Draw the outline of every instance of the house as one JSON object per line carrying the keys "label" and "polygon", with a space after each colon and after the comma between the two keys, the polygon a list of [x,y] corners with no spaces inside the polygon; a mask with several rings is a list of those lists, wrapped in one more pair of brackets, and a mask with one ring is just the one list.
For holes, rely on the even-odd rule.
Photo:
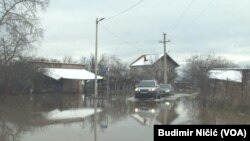
{"label": "house", "polygon": [[[95,74],[84,69],[84,65],[78,64],[55,63],[45,62],[33,62],[41,68],[42,77],[41,81],[43,82],[41,86],[35,86],[35,91],[39,92],[48,93],[54,92],[71,93],[82,93],[83,91],[83,87],[85,80],[91,80],[95,79]],[[97,75],[97,79],[103,79],[103,77]]]}
{"label": "house", "polygon": [[[130,65],[130,71],[132,78],[133,78],[137,81],[145,79],[154,79],[158,81],[159,83],[163,83],[164,79],[164,57],[163,53],[161,54],[148,54],[142,55],[133,62]],[[167,74],[168,82],[173,84],[176,76],[175,68],[179,66],[167,53],[167,62],[166,66],[167,70]]]}

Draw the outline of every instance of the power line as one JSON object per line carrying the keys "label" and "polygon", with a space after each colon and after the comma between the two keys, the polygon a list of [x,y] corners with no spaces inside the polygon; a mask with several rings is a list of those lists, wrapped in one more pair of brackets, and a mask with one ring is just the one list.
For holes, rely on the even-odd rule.
{"label": "power line", "polygon": [[185,16],[187,15],[188,11],[194,2],[196,0],[191,0],[190,2],[180,16],[176,21],[177,22],[175,22],[171,25],[171,29],[173,30],[176,29],[184,17]]}
{"label": "power line", "polygon": [[[189,30],[191,26],[205,13],[214,0],[210,0],[210,1],[201,11],[197,16],[193,18],[193,19],[190,23],[183,27],[183,29],[189,28]],[[178,31],[180,32],[175,32],[175,35],[178,36],[179,35],[181,31],[184,31],[182,30]]]}
{"label": "power line", "polygon": [[210,1],[206,6],[200,13],[200,14],[193,19],[191,23],[191,26],[195,21],[196,23],[197,19],[199,19],[207,10],[214,0],[210,0]]}
{"label": "power line", "polygon": [[135,47],[135,49],[137,49],[139,51],[143,51],[146,49],[143,49],[139,46],[134,45],[137,43],[132,43],[124,40],[118,35],[113,32],[105,26],[102,24],[99,25],[103,28],[101,29],[103,29],[107,32],[114,37],[118,39],[124,44],[126,45]]}
{"label": "power line", "polygon": [[126,9],[112,16],[105,19],[105,21],[116,18],[117,17],[127,12],[137,6],[143,2],[143,0],[141,0],[139,1]]}
{"label": "power line", "polygon": [[100,24],[102,28],[113,36],[115,37],[124,43],[129,44],[131,44],[129,42],[125,41],[116,34],[103,25],[101,24]]}
{"label": "power line", "polygon": [[[193,19],[190,23],[190,24],[183,28],[184,30],[188,28],[189,30],[191,26],[204,14],[213,2],[215,0],[210,0],[210,1],[201,11],[198,15],[194,18]],[[180,30],[177,34],[178,36],[180,34]]]}

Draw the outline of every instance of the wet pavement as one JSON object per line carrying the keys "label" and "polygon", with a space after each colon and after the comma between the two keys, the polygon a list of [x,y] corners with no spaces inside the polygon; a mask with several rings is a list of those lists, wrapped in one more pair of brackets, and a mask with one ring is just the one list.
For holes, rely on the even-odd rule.
{"label": "wet pavement", "polygon": [[96,123],[93,114],[94,116],[94,106],[95,102],[93,98],[80,95],[42,95],[30,97],[28,96],[1,96],[0,101],[0,141],[53,141],[57,140],[64,141],[71,141],[94,140],[94,128],[97,124],[97,129],[96,136],[98,141],[128,141],[126,140],[135,141],[139,140],[148,141],[153,141],[153,125],[158,124],[249,124],[250,120],[249,115],[228,112],[216,109],[202,108],[196,98],[196,94],[174,94],[176,95],[154,100],[137,100],[132,97],[120,96],[116,96],[108,98],[100,98],[97,103],[98,107],[97,111],[98,115],[98,120]]}

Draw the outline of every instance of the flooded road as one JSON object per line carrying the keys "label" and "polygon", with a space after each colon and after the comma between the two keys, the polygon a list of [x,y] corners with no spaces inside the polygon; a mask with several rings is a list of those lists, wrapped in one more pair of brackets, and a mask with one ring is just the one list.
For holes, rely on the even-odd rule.
{"label": "flooded road", "polygon": [[98,115],[98,120],[96,124],[94,117],[94,99],[90,97],[85,97],[81,95],[41,95],[32,97],[20,96],[1,96],[0,103],[0,141],[53,141],[57,140],[64,141],[71,141],[94,140],[94,128],[97,124],[97,130],[96,136],[98,141],[113,141],[117,140],[122,141],[135,141],[139,140],[148,141],[153,141],[153,125],[158,124],[249,124],[250,122],[249,115],[227,112],[215,109],[201,108],[194,95],[182,94],[176,94],[176,95],[160,99],[161,100],[137,100],[132,97],[118,96],[108,98],[100,98],[97,103],[98,107],[97,111]]}

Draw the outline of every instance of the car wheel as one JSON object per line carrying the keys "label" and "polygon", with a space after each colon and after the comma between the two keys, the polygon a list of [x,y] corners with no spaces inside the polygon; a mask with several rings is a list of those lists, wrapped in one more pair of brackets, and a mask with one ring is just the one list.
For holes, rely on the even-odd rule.
{"label": "car wheel", "polygon": [[161,99],[161,95],[160,94],[156,97],[159,99]]}
{"label": "car wheel", "polygon": [[133,95],[135,96],[133,97],[137,99],[139,97],[137,95]]}
{"label": "car wheel", "polygon": [[154,99],[157,99],[158,98],[156,94],[154,97]]}

